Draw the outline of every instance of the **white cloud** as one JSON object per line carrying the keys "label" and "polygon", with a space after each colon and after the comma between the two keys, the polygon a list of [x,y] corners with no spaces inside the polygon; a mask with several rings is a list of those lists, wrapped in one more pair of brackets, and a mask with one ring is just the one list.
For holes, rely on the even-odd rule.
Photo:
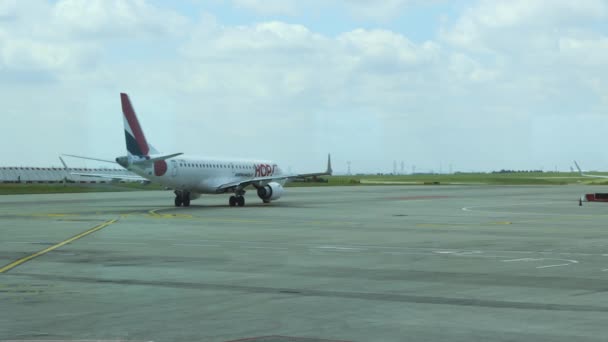
{"label": "white cloud", "polygon": [[585,37],[581,38],[569,37],[563,37],[559,39],[559,52],[572,63],[575,63],[594,67],[608,66],[608,59],[606,58],[608,55],[608,37]]}
{"label": "white cloud", "polygon": [[427,0],[384,0],[378,1],[356,0],[335,0],[336,5],[342,6],[353,15],[359,18],[378,20],[387,20],[397,16],[411,6],[423,4],[428,4],[432,2],[437,2],[439,1]]}
{"label": "white cloud", "polygon": [[608,15],[608,3],[601,0],[590,0],[575,2],[567,0],[482,0],[478,3],[466,9],[453,26],[441,28],[441,36],[447,42],[457,47],[477,51],[494,51],[528,47],[533,44],[535,48],[551,48],[555,46],[555,37],[575,27],[584,27],[591,21],[604,20]]}
{"label": "white cloud", "polygon": [[293,0],[233,0],[234,5],[238,8],[241,8],[254,11],[261,14],[274,15],[278,14],[287,15],[292,15],[296,13],[298,6],[297,1]]}
{"label": "white cloud", "polygon": [[[592,110],[597,112],[598,108],[587,104],[597,98],[598,90],[604,83],[596,79],[608,77],[608,71],[603,60],[606,53],[606,34],[597,28],[608,16],[608,2],[593,0],[577,2],[562,0],[530,0],[496,1],[482,0],[465,10],[452,25],[444,25],[440,31],[441,42],[457,53],[452,60],[452,68],[459,76],[467,75],[473,78],[492,80],[496,89],[500,89],[503,96],[493,99],[498,103],[511,101],[510,107],[515,110],[537,116],[566,115]],[[578,108],[573,104],[580,101]]]}
{"label": "white cloud", "polygon": [[94,37],[97,39],[105,37],[132,37],[143,36],[173,35],[182,33],[187,24],[187,19],[173,11],[156,7],[143,0],[89,0],[85,1],[77,0],[60,0],[55,4],[52,14],[53,23],[60,34]]}
{"label": "white cloud", "polygon": [[452,75],[462,82],[483,82],[496,81],[500,74],[500,70],[493,70],[482,66],[479,62],[468,56],[462,53],[455,53],[450,56],[448,67]]}
{"label": "white cloud", "polygon": [[[172,10],[144,1],[81,1],[65,0],[57,2],[0,2],[0,99],[17,126],[27,126],[30,117],[18,113],[35,113],[37,122],[60,132],[47,153],[72,152],[110,157],[123,149],[120,120],[107,119],[120,117],[116,93],[128,90],[152,140],[162,150],[225,155],[260,156],[291,162],[295,168],[307,167],[303,163],[332,149],[337,158],[351,159],[359,167],[381,171],[383,161],[389,171],[395,158],[418,164],[419,169],[436,168],[435,161],[468,163],[471,168],[515,168],[536,167],[542,152],[529,151],[529,144],[543,138],[546,146],[561,146],[551,135],[551,118],[560,115],[578,125],[587,117],[597,118],[605,112],[608,72],[604,56],[608,55],[608,37],[593,26],[605,18],[604,2],[588,1],[576,8],[564,1],[480,1],[459,15],[452,23],[445,23],[436,39],[420,42],[410,38],[406,33],[384,28],[349,28],[337,34],[319,31],[298,23],[297,14],[305,2],[282,2],[284,9],[272,9],[272,2],[242,1],[241,6],[265,6],[288,16],[277,20],[235,25],[208,13],[191,20]],[[373,5],[368,2],[343,0],[321,6],[348,6],[350,12]],[[381,8],[408,8],[412,1],[390,1],[376,4]],[[0,137],[2,145],[18,140],[21,133],[17,130]],[[66,132],[75,131],[89,143],[76,145]],[[560,131],[568,120],[560,120]],[[305,151],[294,158],[294,150]]]}
{"label": "white cloud", "polygon": [[342,44],[344,48],[359,55],[364,59],[378,59],[386,61],[388,59],[397,61],[399,63],[410,65],[433,60],[438,54],[440,49],[436,43],[430,42],[426,42],[420,45],[416,45],[403,35],[387,30],[371,30],[358,29],[343,34],[338,37],[338,41]]}
{"label": "white cloud", "polygon": [[87,1],[61,0],[52,4],[42,1],[7,1],[0,4],[0,17],[9,18],[11,24],[0,26],[0,66],[11,69],[47,71],[60,74],[60,71],[82,71],[100,58],[100,53],[113,41],[142,38],[153,40],[182,34],[189,21],[175,12],[154,7],[142,0],[123,1],[117,0],[110,1],[96,0]]}
{"label": "white cloud", "polygon": [[235,8],[248,10],[263,15],[280,15],[295,16],[300,13],[305,12],[313,12],[324,11],[330,9],[337,9],[338,12],[347,13],[355,18],[368,20],[381,21],[388,20],[395,17],[412,6],[417,5],[442,2],[446,0],[378,0],[374,1],[364,0],[310,0],[306,1],[292,0],[231,0]]}
{"label": "white cloud", "polygon": [[279,102],[288,106],[294,102],[309,106],[312,100],[318,108],[356,102],[360,105],[374,105],[381,97],[384,104],[397,104],[404,93],[396,89],[411,89],[425,82],[420,75],[423,71],[439,61],[441,53],[439,46],[431,41],[416,45],[404,36],[387,30],[370,30],[358,29],[332,37],[313,32],[303,26],[277,22],[266,22],[249,26],[208,28],[193,37],[183,51],[189,62],[189,72],[180,84],[190,91],[209,91],[223,94],[232,93],[250,101]]}

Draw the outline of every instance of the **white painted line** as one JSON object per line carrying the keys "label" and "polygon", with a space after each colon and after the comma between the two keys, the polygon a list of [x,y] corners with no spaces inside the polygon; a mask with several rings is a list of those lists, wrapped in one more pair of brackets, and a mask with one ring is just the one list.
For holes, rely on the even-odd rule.
{"label": "white painted line", "polygon": [[147,245],[147,243],[137,242],[86,242],[87,244],[98,245]]}
{"label": "white painted line", "polygon": [[462,251],[460,252],[456,252],[455,255],[460,256],[465,256],[477,254],[482,254],[482,252],[480,251]]}
{"label": "white painted line", "polygon": [[[283,246],[287,246],[291,248],[298,247],[303,247],[311,249],[318,249],[318,245],[314,245],[302,243],[279,243],[256,241],[228,240],[224,240],[198,239],[194,240],[174,239],[160,239],[146,238],[145,241],[149,243],[154,242],[162,242],[166,243],[170,241],[176,242],[185,241],[207,243],[211,243],[247,245],[257,245],[266,243],[270,245],[277,244]],[[355,244],[351,245],[331,245],[331,247],[359,249],[362,250],[374,249],[387,250],[393,250],[396,252],[400,252],[404,250],[419,251],[422,253],[439,253],[446,252],[444,254],[464,252],[470,252],[470,251],[448,250],[450,249],[441,250],[437,250],[438,247],[421,247],[399,246],[360,245]],[[574,252],[544,251],[503,250],[502,250],[500,249],[488,249],[475,252],[488,253],[511,253],[533,255],[533,254],[561,256],[561,255],[578,256],[608,256],[608,254]],[[105,240],[122,239],[123,238],[104,237]]]}
{"label": "white painted line", "polygon": [[202,247],[220,247],[219,245],[201,244],[189,244],[185,243],[187,244],[172,244],[172,246],[185,246]]}
{"label": "white painted line", "polygon": [[478,258],[497,259],[506,258],[507,256],[490,255],[470,253],[462,254],[452,253],[418,252],[401,252],[395,251],[393,252],[387,251],[383,252],[380,254],[391,255],[424,255],[430,257],[437,257],[448,256],[461,257]]}
{"label": "white painted line", "polygon": [[363,250],[365,249],[355,247],[351,247],[333,246],[317,246],[312,248],[322,249],[341,250],[347,251],[354,250]]}
{"label": "white painted line", "polygon": [[288,248],[282,247],[275,247],[257,246],[238,246],[239,248],[252,249],[260,249],[277,250],[288,250]]}
{"label": "white painted line", "polygon": [[394,255],[420,255],[433,256],[433,255],[427,252],[381,252],[381,254]]}
{"label": "white painted line", "polygon": [[[481,206],[462,207],[461,210],[467,212],[471,212],[476,211],[482,213],[510,214],[528,215],[537,216],[546,216],[546,213],[528,212],[519,212],[499,211],[495,211],[508,207],[529,206],[538,205],[542,205],[553,204],[556,202],[535,202],[531,203],[525,203],[507,204],[501,205]],[[567,214],[551,214],[554,216],[571,216],[573,215]]]}
{"label": "white painted line", "polygon": [[552,260],[561,261],[565,261],[566,263],[547,265],[545,265],[537,266],[536,269],[540,269],[565,266],[576,264],[580,263],[576,260],[565,259],[545,258],[521,258],[519,259],[514,259],[502,260],[502,262],[524,262],[543,261]]}
{"label": "white painted line", "polygon": [[519,258],[521,259],[516,259],[502,260],[502,262],[523,262],[536,261],[540,261],[544,259],[525,258]]}
{"label": "white painted line", "polygon": [[548,265],[544,266],[539,266],[535,268],[539,269],[555,267],[565,266],[572,265],[572,263],[563,263],[565,264]]}
{"label": "white painted line", "polygon": [[477,254],[481,254],[484,252],[480,251],[475,251],[455,250],[454,251],[446,250],[440,251],[442,250],[438,251],[433,251],[433,253],[437,254],[441,254],[459,256],[468,256]]}

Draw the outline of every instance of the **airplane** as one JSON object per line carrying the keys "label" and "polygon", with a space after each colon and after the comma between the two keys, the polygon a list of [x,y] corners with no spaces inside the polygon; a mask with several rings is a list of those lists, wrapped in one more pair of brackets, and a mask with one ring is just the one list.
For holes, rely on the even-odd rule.
{"label": "airplane", "polygon": [[[174,205],[188,207],[192,200],[199,198],[203,194],[232,194],[229,198],[229,206],[233,207],[238,206],[242,208],[245,204],[245,198],[246,188],[253,187],[256,191],[259,198],[265,203],[269,203],[280,198],[284,192],[285,183],[296,178],[305,178],[332,175],[331,157],[328,153],[326,170],[322,172],[302,174],[287,174],[274,162],[267,160],[252,160],[187,156],[181,153],[162,154],[148,143],[127,93],[120,93],[123,116],[127,155],[117,157],[114,162],[137,175],[130,179],[145,179],[174,190],[175,197]],[[95,177],[116,179],[115,175],[94,174]],[[103,161],[107,160],[69,155],[73,157]]]}
{"label": "airplane", "polygon": [[[579,206],[583,206],[583,202],[608,202],[608,194],[606,193],[589,193],[591,194],[586,194],[582,196],[579,200]],[[574,161],[574,163],[579,173],[582,177],[597,178],[608,178],[608,176],[598,175],[585,174],[580,167],[576,161]]]}
{"label": "airplane", "polygon": [[582,177],[597,178],[608,178],[608,176],[599,175],[595,175],[587,174],[583,173],[583,172],[580,167],[576,161],[574,161],[574,163],[576,167],[579,172],[579,173]]}

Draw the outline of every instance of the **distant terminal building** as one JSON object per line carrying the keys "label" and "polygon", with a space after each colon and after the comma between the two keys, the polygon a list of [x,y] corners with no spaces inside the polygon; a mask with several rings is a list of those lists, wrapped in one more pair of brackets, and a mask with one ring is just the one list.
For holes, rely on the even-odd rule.
{"label": "distant terminal building", "polygon": [[[91,183],[106,183],[112,181],[112,179],[98,177],[102,175],[111,177],[116,176],[117,180],[124,175],[131,176],[135,175],[125,169],[107,168],[69,168],[66,172],[66,168],[52,167],[0,167],[0,183],[58,183],[62,182]],[[89,174],[92,176],[78,175],[72,175],[70,173]]]}

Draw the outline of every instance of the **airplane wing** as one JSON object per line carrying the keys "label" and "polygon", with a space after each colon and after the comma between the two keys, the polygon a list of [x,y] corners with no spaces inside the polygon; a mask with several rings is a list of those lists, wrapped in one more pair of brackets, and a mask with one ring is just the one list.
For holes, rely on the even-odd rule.
{"label": "airplane wing", "polygon": [[592,175],[583,173],[583,172],[580,167],[576,161],[574,161],[574,163],[576,167],[579,172],[579,173],[582,177],[597,178],[608,178],[608,176],[598,175]]}
{"label": "airplane wing", "polygon": [[219,186],[216,190],[219,193],[227,192],[238,188],[242,189],[248,186],[253,185],[257,187],[263,186],[273,181],[286,180],[298,178],[303,178],[332,175],[333,171],[331,165],[331,157],[332,156],[328,155],[327,167],[324,172],[301,174],[286,174],[274,176],[256,177],[240,181],[228,183]]}
{"label": "airplane wing", "polygon": [[89,177],[107,179],[118,181],[122,180],[135,181],[149,181],[149,180],[140,176],[132,175],[134,176],[128,175],[119,175],[103,174],[81,173],[70,172],[70,175],[76,175],[78,176]]}

